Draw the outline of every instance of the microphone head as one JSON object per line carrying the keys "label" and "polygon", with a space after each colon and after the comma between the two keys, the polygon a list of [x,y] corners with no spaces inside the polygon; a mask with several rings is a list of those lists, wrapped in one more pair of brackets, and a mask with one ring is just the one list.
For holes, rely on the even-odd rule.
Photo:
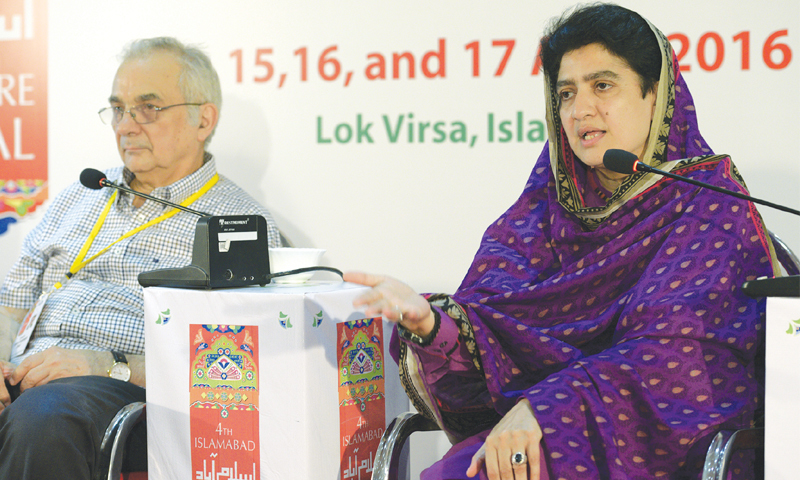
{"label": "microphone head", "polygon": [[607,169],[617,173],[630,174],[637,172],[636,165],[638,159],[636,155],[624,150],[618,149],[608,149],[603,156],[603,166]]}
{"label": "microphone head", "polygon": [[106,179],[106,175],[102,172],[98,170],[90,168],[87,168],[82,171],[80,175],[80,181],[82,185],[88,188],[93,189],[102,189],[104,185],[101,183]]}

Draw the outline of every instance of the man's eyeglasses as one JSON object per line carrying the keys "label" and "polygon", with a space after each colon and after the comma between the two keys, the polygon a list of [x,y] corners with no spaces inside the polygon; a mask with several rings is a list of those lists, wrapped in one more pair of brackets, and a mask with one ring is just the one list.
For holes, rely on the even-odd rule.
{"label": "man's eyeglasses", "polygon": [[204,104],[198,103],[182,103],[161,107],[150,104],[144,104],[136,106],[126,110],[118,106],[112,106],[101,109],[98,113],[101,120],[104,124],[115,126],[121,122],[125,113],[129,113],[132,119],[139,124],[148,124],[156,121],[158,117],[158,112],[177,106],[199,106]]}

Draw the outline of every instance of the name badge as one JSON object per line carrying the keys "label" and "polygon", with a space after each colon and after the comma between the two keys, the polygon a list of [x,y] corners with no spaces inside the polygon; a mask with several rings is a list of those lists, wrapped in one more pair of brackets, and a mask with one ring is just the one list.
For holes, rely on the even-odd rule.
{"label": "name badge", "polygon": [[11,355],[12,359],[18,358],[23,355],[35,327],[47,300],[51,292],[44,292],[39,298],[34,306],[26,315],[22,323],[12,346]]}

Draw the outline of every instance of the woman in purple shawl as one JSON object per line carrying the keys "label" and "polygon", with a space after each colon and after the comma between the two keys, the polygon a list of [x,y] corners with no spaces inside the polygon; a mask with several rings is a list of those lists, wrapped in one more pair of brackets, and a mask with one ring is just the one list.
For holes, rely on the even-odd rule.
{"label": "woman in purple shawl", "polygon": [[[776,274],[774,252],[758,212],[751,203],[650,173],[617,174],[602,167],[603,153],[612,148],[628,150],[650,166],[744,193],[747,189],[728,156],[714,155],[699,133],[693,102],[666,37],[635,12],[613,5],[594,5],[571,11],[552,26],[542,41],[549,139],[519,200],[487,229],[472,265],[456,294],[419,296],[403,283],[388,277],[349,272],[345,279],[374,287],[355,303],[398,323],[393,346],[405,388],[418,411],[436,421],[456,445],[445,457],[423,473],[423,479],[481,479],[666,478],[698,478],[709,441],[717,430],[750,427],[761,396],[754,360],[763,335],[764,302],[745,297],[740,287],[745,281]],[[749,465],[739,465],[733,472],[744,478],[751,474]]]}

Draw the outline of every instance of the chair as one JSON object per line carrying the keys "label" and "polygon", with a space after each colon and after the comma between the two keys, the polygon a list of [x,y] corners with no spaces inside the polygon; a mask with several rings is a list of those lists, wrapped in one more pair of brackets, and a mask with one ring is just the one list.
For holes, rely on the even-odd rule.
{"label": "chair", "polygon": [[734,452],[744,449],[759,449],[763,452],[765,431],[763,426],[754,428],[742,429],[734,431],[728,430],[724,430],[717,433],[712,440],[707,452],[703,470],[702,480],[723,480],[727,479],[728,469],[730,461]]}
{"label": "chair", "polygon": [[[136,424],[145,419],[146,407],[144,402],[134,402],[123,407],[115,416],[105,431],[101,446],[101,462],[97,470],[96,480],[119,480],[123,477],[121,473],[125,443],[130,432]],[[143,472],[124,480],[133,480],[139,478],[146,480],[147,474]]]}
{"label": "chair", "polygon": [[394,419],[385,430],[378,447],[373,465],[372,480],[379,480],[397,479],[400,475],[400,468],[407,462],[402,458],[403,446],[411,433],[418,431],[435,431],[440,429],[437,424],[420,414],[412,412],[405,412]]}
{"label": "chair", "polygon": [[[407,412],[395,418],[386,429],[379,444],[375,459],[372,480],[396,480],[400,478],[402,452],[406,441],[413,432],[439,430],[439,426],[419,413]],[[736,451],[743,449],[755,449],[763,462],[764,430],[763,425],[753,428],[734,430],[722,430],[715,435],[707,451],[703,471],[702,480],[726,480],[728,471],[729,463]],[[774,232],[769,232],[780,264],[788,275],[798,275],[800,271],[800,260],[785,243]]]}
{"label": "chair", "polygon": [[776,248],[776,254],[781,265],[788,275],[796,275],[800,274],[800,258],[790,249],[786,243],[770,230],[769,234]]}

